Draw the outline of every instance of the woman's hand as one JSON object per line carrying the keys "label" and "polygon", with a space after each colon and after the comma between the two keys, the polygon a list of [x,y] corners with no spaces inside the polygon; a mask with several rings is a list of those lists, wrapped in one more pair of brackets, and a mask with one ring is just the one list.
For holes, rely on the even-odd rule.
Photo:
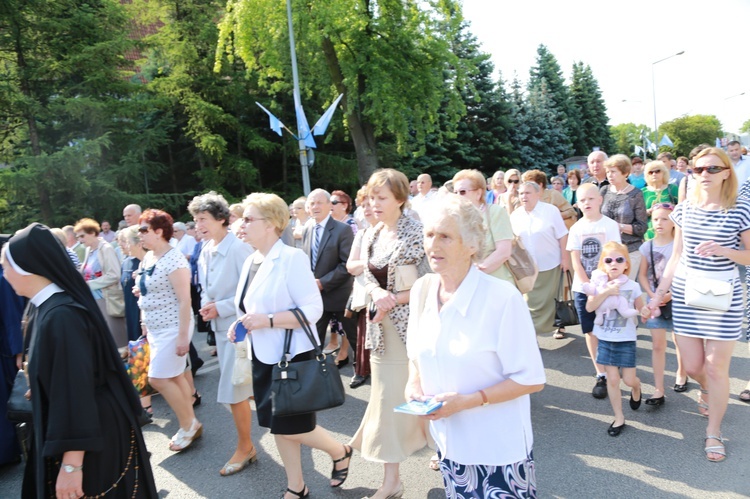
{"label": "woman's hand", "polygon": [[183,356],[187,354],[189,350],[190,341],[188,337],[183,337],[182,335],[178,335],[176,346],[176,354],[179,356]]}
{"label": "woman's hand", "polygon": [[704,241],[696,246],[694,251],[697,256],[701,257],[722,256],[726,256],[728,249],[717,243],[713,241]]}
{"label": "woman's hand", "polygon": [[424,401],[430,398],[425,396],[418,380],[415,382],[410,382],[405,386],[405,390],[404,394],[406,401],[413,401],[411,400]]}
{"label": "woman's hand", "polygon": [[136,298],[140,298],[141,294],[140,289],[138,285],[134,285],[132,288],[132,293]]}
{"label": "woman's hand", "polygon": [[386,312],[390,310],[395,307],[397,303],[396,296],[392,293],[388,291],[381,288],[376,288],[371,292],[371,296],[376,305],[379,310]]}
{"label": "woman's hand", "polygon": [[270,327],[269,320],[267,314],[247,314],[240,318],[240,320],[247,330],[250,332],[254,330],[266,328]]}
{"label": "woman's hand", "polygon": [[464,395],[453,392],[439,394],[433,397],[434,400],[443,402],[443,405],[436,411],[424,417],[430,420],[437,420],[449,417],[458,412],[462,411],[471,407],[472,395]]}
{"label": "woman's hand", "polygon": [[84,495],[82,488],[82,471],[76,471],[72,473],[67,473],[61,468],[58,474],[56,485],[56,499],[70,499],[83,497]]}
{"label": "woman's hand", "polygon": [[377,311],[375,315],[371,320],[372,323],[379,323],[386,317],[387,313],[387,312],[377,307]]}
{"label": "woman's hand", "polygon": [[229,342],[234,343],[236,338],[235,328],[238,321],[234,321],[230,326],[227,333],[227,338]]}
{"label": "woman's hand", "polygon": [[209,302],[199,310],[202,318],[206,322],[212,319],[219,317],[215,302]]}

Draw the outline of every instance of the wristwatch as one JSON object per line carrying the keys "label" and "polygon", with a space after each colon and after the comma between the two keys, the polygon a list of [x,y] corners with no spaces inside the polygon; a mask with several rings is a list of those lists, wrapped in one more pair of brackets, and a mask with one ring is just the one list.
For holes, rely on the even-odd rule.
{"label": "wristwatch", "polygon": [[273,322],[274,316],[274,314],[270,313],[272,314],[268,314],[268,318],[270,323],[270,328],[273,328],[274,326]]}
{"label": "wristwatch", "polygon": [[82,471],[83,467],[83,465],[79,466],[75,466],[68,464],[64,464],[63,463],[62,468],[66,473],[71,473],[79,471]]}

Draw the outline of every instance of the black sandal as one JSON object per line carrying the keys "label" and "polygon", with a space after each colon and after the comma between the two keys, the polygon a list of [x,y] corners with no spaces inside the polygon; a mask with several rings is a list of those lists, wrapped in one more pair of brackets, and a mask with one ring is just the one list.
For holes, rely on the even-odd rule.
{"label": "black sandal", "polygon": [[336,480],[340,482],[335,485],[331,485],[331,487],[340,487],[347,479],[349,470],[349,466],[343,469],[337,470],[336,468],[336,464],[352,457],[353,451],[352,447],[348,445],[344,444],[345,453],[344,457],[339,459],[333,460],[333,467],[331,475],[331,480]]}
{"label": "black sandal", "polygon": [[[303,486],[303,489],[299,492],[294,491],[289,488],[286,489],[286,492],[290,493],[294,495],[295,495],[301,499],[305,499],[310,497],[309,489],[305,486]],[[286,494],[284,494],[281,499],[284,499],[285,495]]]}
{"label": "black sandal", "polygon": [[193,401],[193,407],[196,407],[201,405],[202,397],[198,392],[197,389],[194,394],[192,396],[194,400]]}

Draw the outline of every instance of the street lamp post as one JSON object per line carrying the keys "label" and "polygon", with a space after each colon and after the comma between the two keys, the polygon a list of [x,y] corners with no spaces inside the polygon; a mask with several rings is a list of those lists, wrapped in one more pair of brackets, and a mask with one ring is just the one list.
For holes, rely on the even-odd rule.
{"label": "street lamp post", "polygon": [[654,142],[658,150],[658,127],[656,109],[655,79],[655,65],[662,62],[685,53],[684,50],[677,53],[653,62],[651,70],[652,74],[652,91],[653,101],[654,123]]}

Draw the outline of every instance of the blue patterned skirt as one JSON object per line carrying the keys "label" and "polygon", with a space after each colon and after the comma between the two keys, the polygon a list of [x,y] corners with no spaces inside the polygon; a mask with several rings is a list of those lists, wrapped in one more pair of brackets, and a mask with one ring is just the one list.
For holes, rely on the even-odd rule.
{"label": "blue patterned skirt", "polygon": [[535,465],[532,452],[527,459],[512,464],[501,466],[479,465],[463,465],[444,458],[438,453],[447,499],[499,499],[522,498],[536,498],[536,486]]}

